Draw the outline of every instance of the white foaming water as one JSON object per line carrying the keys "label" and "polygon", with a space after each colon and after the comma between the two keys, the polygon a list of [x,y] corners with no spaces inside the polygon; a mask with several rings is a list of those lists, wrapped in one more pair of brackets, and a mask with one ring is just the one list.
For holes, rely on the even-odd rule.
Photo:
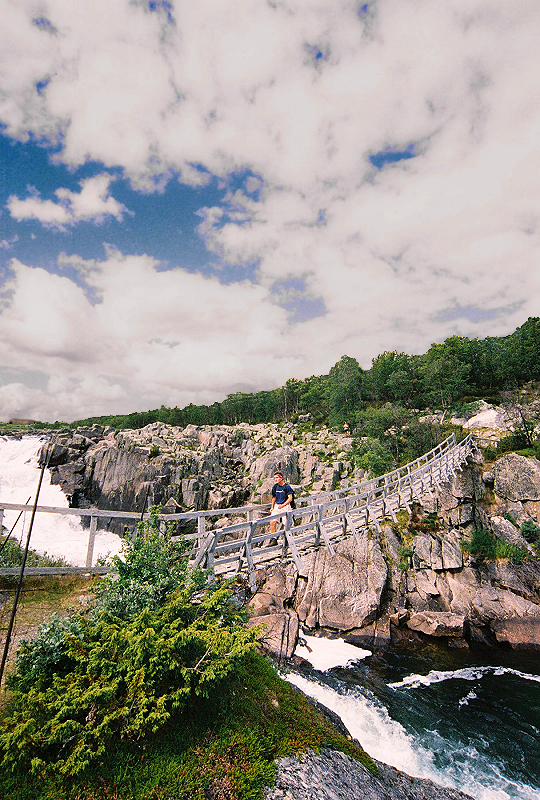
{"label": "white foaming water", "polygon": [[316,669],[323,672],[337,666],[345,666],[355,660],[361,660],[371,655],[371,652],[347,643],[340,639],[333,640],[312,636],[302,633],[300,638],[300,642],[295,649],[295,655],[299,656],[306,660]]}
{"label": "white foaming water", "polygon": [[[459,789],[479,800],[538,800],[539,793],[537,789],[512,780],[472,745],[458,747],[445,767],[439,768],[434,760],[437,753],[448,753],[449,743],[435,731],[428,731],[429,745],[422,745],[398,722],[392,719],[384,706],[377,698],[365,695],[355,689],[338,692],[330,687],[295,673],[289,673],[286,677],[289,682],[339,715],[346,727],[372,757],[416,777],[427,778],[442,786]],[[341,652],[342,641],[306,637],[311,648],[313,643],[321,643],[324,657],[319,661],[314,649],[305,656],[298,647],[296,653],[319,664],[318,669],[344,665],[344,654],[350,662],[350,654]],[[499,675],[510,673],[526,679],[539,680],[536,676],[501,667],[475,667],[451,672],[430,672],[430,682],[462,677],[471,680],[489,673]],[[426,685],[427,676],[411,676],[393,687],[401,686]],[[470,692],[465,701],[473,700],[474,692]]]}
{"label": "white foaming water", "polygon": [[503,775],[496,765],[483,763],[480,753],[472,746],[463,748],[455,754],[454,763],[439,770],[434,762],[434,754],[448,747],[448,743],[434,733],[431,749],[423,747],[397,722],[391,719],[383,705],[376,698],[368,698],[357,692],[349,690],[341,694],[328,687],[291,672],[286,677],[289,682],[339,715],[345,725],[370,756],[416,777],[427,778],[441,786],[458,789],[479,800],[539,800],[538,789],[515,782]]}
{"label": "white foaming water", "polygon": [[[0,500],[10,503],[25,504],[30,496],[34,502],[39,476],[39,470],[37,458],[38,451],[43,441],[40,437],[30,436],[20,440],[0,438]],[[88,541],[88,530],[81,526],[79,517],[41,513],[37,513],[35,519],[30,542],[31,548],[42,554],[46,552],[51,557],[62,557],[69,563],[75,566],[85,566]],[[68,502],[60,487],[51,485],[46,470],[39,497],[38,505],[68,508]],[[99,556],[119,554],[121,547],[121,538],[115,534],[105,531],[97,531],[94,550],[94,563]],[[24,543],[30,519],[30,512],[24,512],[13,533],[13,539]],[[9,531],[17,518],[19,511],[5,511],[3,524]]]}
{"label": "white foaming water", "polygon": [[472,681],[477,680],[488,674],[496,676],[513,675],[523,679],[535,682],[540,682],[540,676],[521,672],[510,668],[502,667],[485,666],[483,667],[471,667],[450,671],[431,671],[425,676],[415,674],[407,677],[401,681],[388,684],[389,688],[417,688],[430,686],[432,684],[454,679],[459,679]]}

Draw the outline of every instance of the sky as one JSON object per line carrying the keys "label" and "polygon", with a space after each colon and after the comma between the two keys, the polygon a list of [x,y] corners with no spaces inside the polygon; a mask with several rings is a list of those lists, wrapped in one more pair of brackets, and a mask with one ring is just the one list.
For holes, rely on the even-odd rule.
{"label": "sky", "polygon": [[50,421],[219,401],[234,391],[252,392],[281,386],[287,379],[325,373],[346,353],[366,368],[385,349],[418,354],[451,335],[478,337],[507,334],[539,312],[540,194],[540,4],[535,0],[446,0],[375,0],[365,3],[348,0],[77,0],[0,0],[0,418],[21,417]]}

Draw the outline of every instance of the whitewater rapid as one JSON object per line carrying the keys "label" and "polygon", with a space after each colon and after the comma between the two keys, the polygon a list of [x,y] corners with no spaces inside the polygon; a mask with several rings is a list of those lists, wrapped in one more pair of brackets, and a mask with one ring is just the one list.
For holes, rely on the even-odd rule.
{"label": "whitewater rapid", "polygon": [[[33,504],[39,478],[38,451],[44,439],[37,436],[28,436],[18,440],[0,436],[0,502],[25,504],[30,496]],[[30,547],[41,554],[45,553],[54,558],[62,557],[73,566],[85,566],[88,541],[88,530],[82,527],[79,517],[37,512],[32,532]],[[68,501],[59,486],[50,484],[50,473],[46,470],[39,497],[39,505],[68,508]],[[101,556],[119,554],[121,547],[121,538],[115,534],[107,531],[98,531],[95,540],[93,563]],[[25,541],[30,519],[30,512],[24,512],[12,535],[16,542]],[[3,524],[9,531],[17,519],[19,511],[5,511]]]}
{"label": "whitewater rapid", "polygon": [[[426,719],[425,727],[408,730],[390,714],[385,701],[354,681],[347,683],[346,672],[354,673],[355,666],[370,656],[371,652],[348,645],[341,640],[318,639],[302,634],[305,643],[298,646],[295,653],[311,663],[318,672],[288,673],[285,678],[302,691],[336,713],[369,755],[412,776],[429,779],[441,786],[458,789],[479,800],[539,800],[540,789],[515,779],[482,735],[465,737],[460,741],[450,734],[450,725],[439,726],[448,733],[444,735]],[[439,720],[448,715],[449,721],[479,699],[476,693],[486,678],[503,680],[507,677],[534,684],[540,681],[540,676],[500,666],[472,666],[454,670],[433,670],[424,675],[411,674],[399,681],[387,683],[387,689],[396,693],[419,689],[429,690],[437,684],[475,681],[475,689],[468,688],[454,705],[440,708]],[[332,674],[328,671],[334,667],[341,667],[341,672]],[[496,736],[495,719],[491,725]],[[500,692],[508,691],[501,684]]]}

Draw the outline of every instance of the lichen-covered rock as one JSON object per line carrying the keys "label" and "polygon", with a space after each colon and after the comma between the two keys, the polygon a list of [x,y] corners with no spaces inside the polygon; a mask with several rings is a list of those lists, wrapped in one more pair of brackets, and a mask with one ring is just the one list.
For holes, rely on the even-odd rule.
{"label": "lichen-covered rock", "polygon": [[249,625],[261,625],[263,630],[258,639],[259,644],[265,652],[279,659],[279,660],[289,658],[293,655],[298,639],[299,624],[297,615],[292,612],[281,612],[250,618]]}
{"label": "lichen-covered rock", "polygon": [[274,785],[264,790],[264,800],[466,800],[469,796],[453,789],[440,787],[426,779],[414,778],[386,764],[376,762],[377,773],[371,772],[359,761],[338,751],[325,748],[318,755],[311,751],[299,756],[290,756],[279,759],[277,763],[278,769]]}
{"label": "lichen-covered rock", "polygon": [[494,515],[490,517],[490,522],[493,533],[502,540],[520,549],[533,551],[533,549],[526,540],[520,533],[513,523],[501,516]]}
{"label": "lichen-covered rock", "polygon": [[364,531],[359,542],[351,537],[339,543],[333,557],[325,547],[302,558],[308,574],[305,589],[298,588],[297,610],[301,621],[311,628],[318,626],[344,631],[362,627],[375,619],[387,577],[387,567],[378,538]]}
{"label": "lichen-covered rock", "polygon": [[497,495],[507,500],[513,501],[540,500],[540,463],[537,459],[524,457],[515,453],[507,453],[497,460],[493,467],[494,481],[494,489]]}

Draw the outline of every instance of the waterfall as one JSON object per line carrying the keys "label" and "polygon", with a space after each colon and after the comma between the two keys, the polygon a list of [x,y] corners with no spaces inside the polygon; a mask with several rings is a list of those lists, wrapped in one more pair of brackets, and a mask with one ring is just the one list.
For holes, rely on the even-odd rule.
{"label": "waterfall", "polygon": [[[39,477],[38,454],[39,449],[44,440],[38,436],[27,436],[19,440],[0,436],[0,502],[25,504],[29,496],[33,502]],[[85,566],[88,538],[88,529],[83,528],[79,517],[44,513],[37,513],[34,523],[30,546],[39,553],[46,553],[53,558],[62,557],[73,566]],[[120,553],[121,543],[120,537],[107,531],[97,531],[94,552],[94,562],[100,556]],[[46,473],[42,486],[39,499],[39,505],[68,508],[68,502],[60,487],[51,485]],[[30,512],[25,512],[14,529],[13,537],[16,542],[24,541],[30,518]],[[18,511],[6,511],[3,520],[4,527],[10,530],[18,515]]]}

